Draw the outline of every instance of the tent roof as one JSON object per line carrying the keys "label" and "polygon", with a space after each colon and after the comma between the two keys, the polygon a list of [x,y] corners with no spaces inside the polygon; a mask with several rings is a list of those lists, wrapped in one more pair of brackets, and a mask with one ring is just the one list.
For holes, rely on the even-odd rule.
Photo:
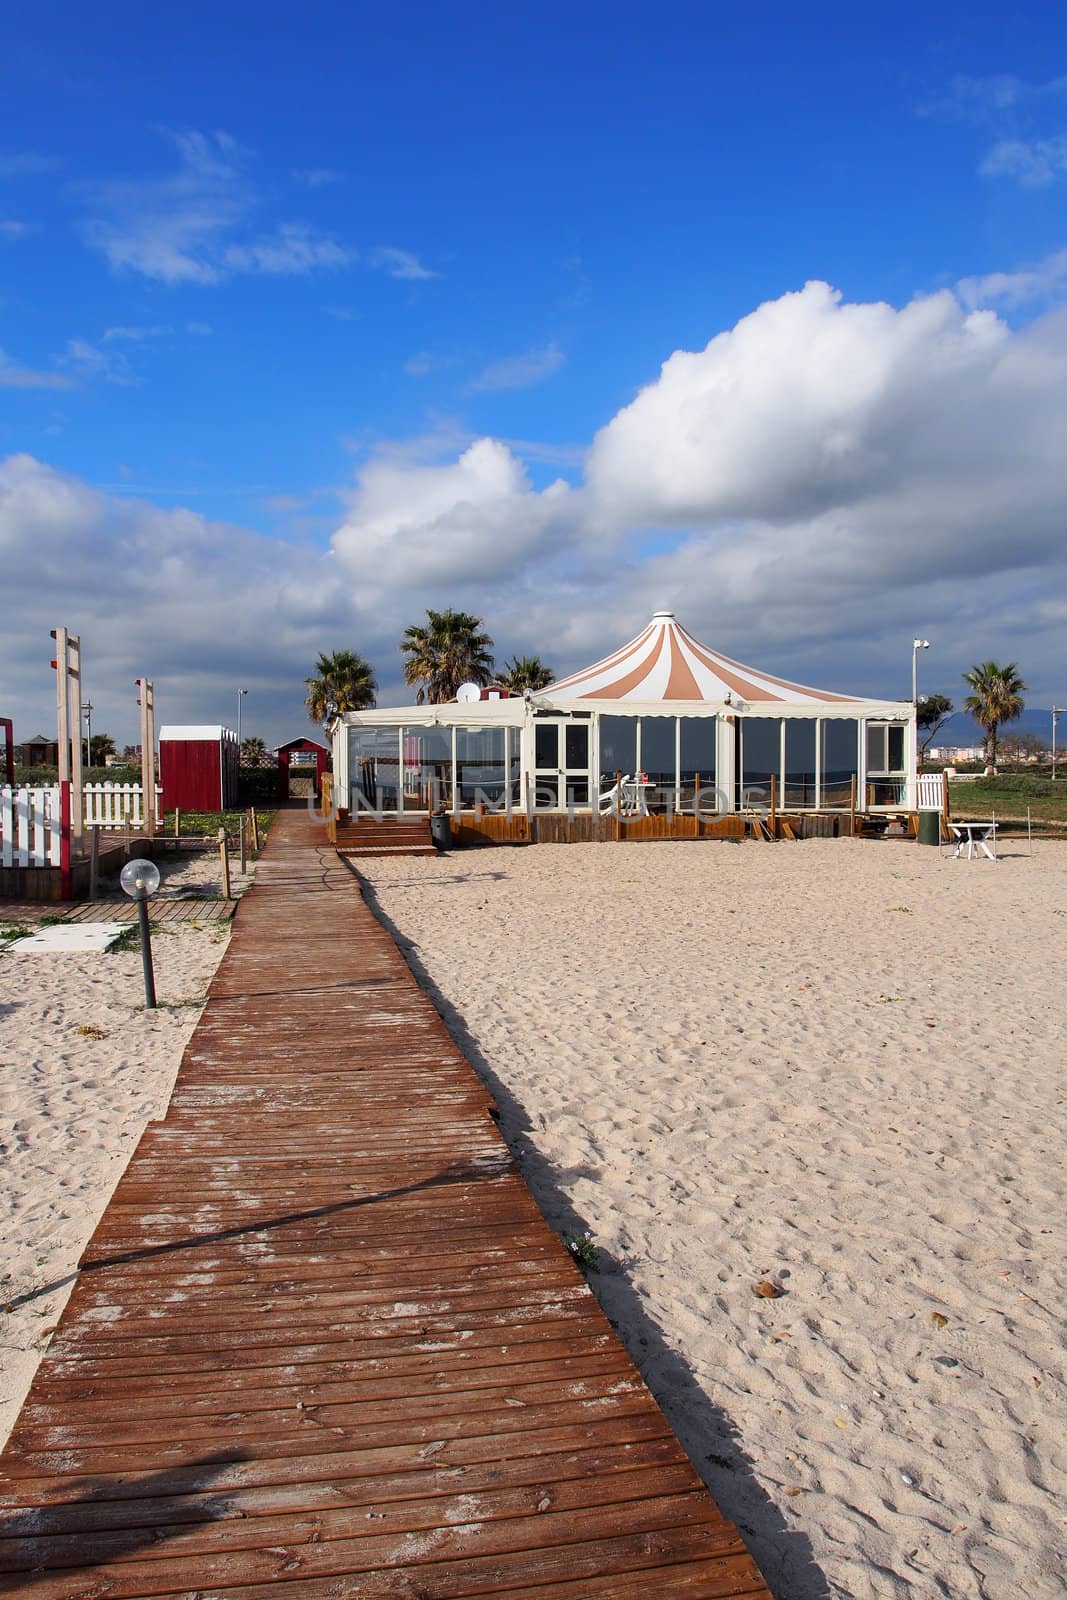
{"label": "tent roof", "polygon": [[655,702],[719,702],[730,696],[744,702],[789,703],[860,703],[858,697],[841,695],[782,680],[743,665],[702,645],[676,621],[672,612],[660,610],[634,639],[594,665],[550,685],[542,696],[553,701],[596,700]]}

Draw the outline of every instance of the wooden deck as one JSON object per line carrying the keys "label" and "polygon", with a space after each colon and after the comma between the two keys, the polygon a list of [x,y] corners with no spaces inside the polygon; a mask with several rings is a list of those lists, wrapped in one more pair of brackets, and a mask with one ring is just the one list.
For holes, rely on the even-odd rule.
{"label": "wooden deck", "polygon": [[147,1130],[83,1258],[80,1276],[0,1464],[0,1588],[40,1600],[181,1596],[188,1600],[296,1600],[493,1595],[565,1600],[623,1597],[770,1596],[740,1538],[709,1497],[569,1256],[542,1219],[497,1132],[487,1094],[334,853],[304,812],[280,814],[185,1057],[166,1119]]}

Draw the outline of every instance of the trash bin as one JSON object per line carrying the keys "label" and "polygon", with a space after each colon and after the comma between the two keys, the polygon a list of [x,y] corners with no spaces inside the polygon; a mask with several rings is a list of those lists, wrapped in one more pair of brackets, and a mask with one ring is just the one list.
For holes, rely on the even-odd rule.
{"label": "trash bin", "polygon": [[431,842],[438,851],[448,850],[452,845],[450,818],[447,812],[440,812],[430,816],[430,826]]}
{"label": "trash bin", "polygon": [[940,825],[941,821],[940,812],[929,810],[919,811],[917,840],[919,844],[938,846],[940,842]]}

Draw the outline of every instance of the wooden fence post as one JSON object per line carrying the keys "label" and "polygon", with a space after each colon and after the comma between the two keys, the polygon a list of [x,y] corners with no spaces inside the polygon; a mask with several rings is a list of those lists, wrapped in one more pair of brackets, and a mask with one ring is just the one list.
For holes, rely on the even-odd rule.
{"label": "wooden fence post", "polygon": [[99,855],[99,841],[100,829],[97,825],[90,829],[90,859],[89,896],[90,900],[96,900],[98,893]]}
{"label": "wooden fence post", "polygon": [[257,813],[255,807],[251,807],[250,813],[252,836],[252,846],[254,853],[258,854],[260,847],[260,839]]}
{"label": "wooden fence post", "polygon": [[777,783],[777,775],[772,773],[770,777],[770,803],[769,826],[772,840],[776,839],[777,803],[778,798]]}
{"label": "wooden fence post", "polygon": [[176,840],[180,838],[180,808],[176,806],[174,815],[175,817],[175,838]]}
{"label": "wooden fence post", "polygon": [[622,779],[621,769],[616,769],[615,776],[615,842],[620,842],[622,837],[622,823],[621,819],[622,801],[621,783]]}
{"label": "wooden fence post", "polygon": [[243,875],[247,873],[248,834],[249,830],[248,818],[246,813],[242,811],[240,821],[240,868]]}
{"label": "wooden fence post", "polygon": [[857,778],[855,773],[852,773],[850,781],[850,836],[855,837],[855,827],[857,796]]}
{"label": "wooden fence post", "polygon": [[66,900],[72,899],[71,842],[71,781],[65,781],[60,784],[60,857],[61,879],[61,899]]}
{"label": "wooden fence post", "polygon": [[231,898],[230,870],[229,865],[228,844],[225,827],[221,827],[218,831],[223,898],[227,900]]}

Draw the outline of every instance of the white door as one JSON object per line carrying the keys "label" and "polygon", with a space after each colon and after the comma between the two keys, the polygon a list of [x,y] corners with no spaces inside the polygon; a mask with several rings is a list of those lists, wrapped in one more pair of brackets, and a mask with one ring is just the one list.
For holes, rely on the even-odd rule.
{"label": "white door", "polygon": [[581,809],[590,807],[590,783],[591,725],[589,721],[564,718],[538,718],[534,720],[533,805],[535,810],[564,810],[571,806]]}

